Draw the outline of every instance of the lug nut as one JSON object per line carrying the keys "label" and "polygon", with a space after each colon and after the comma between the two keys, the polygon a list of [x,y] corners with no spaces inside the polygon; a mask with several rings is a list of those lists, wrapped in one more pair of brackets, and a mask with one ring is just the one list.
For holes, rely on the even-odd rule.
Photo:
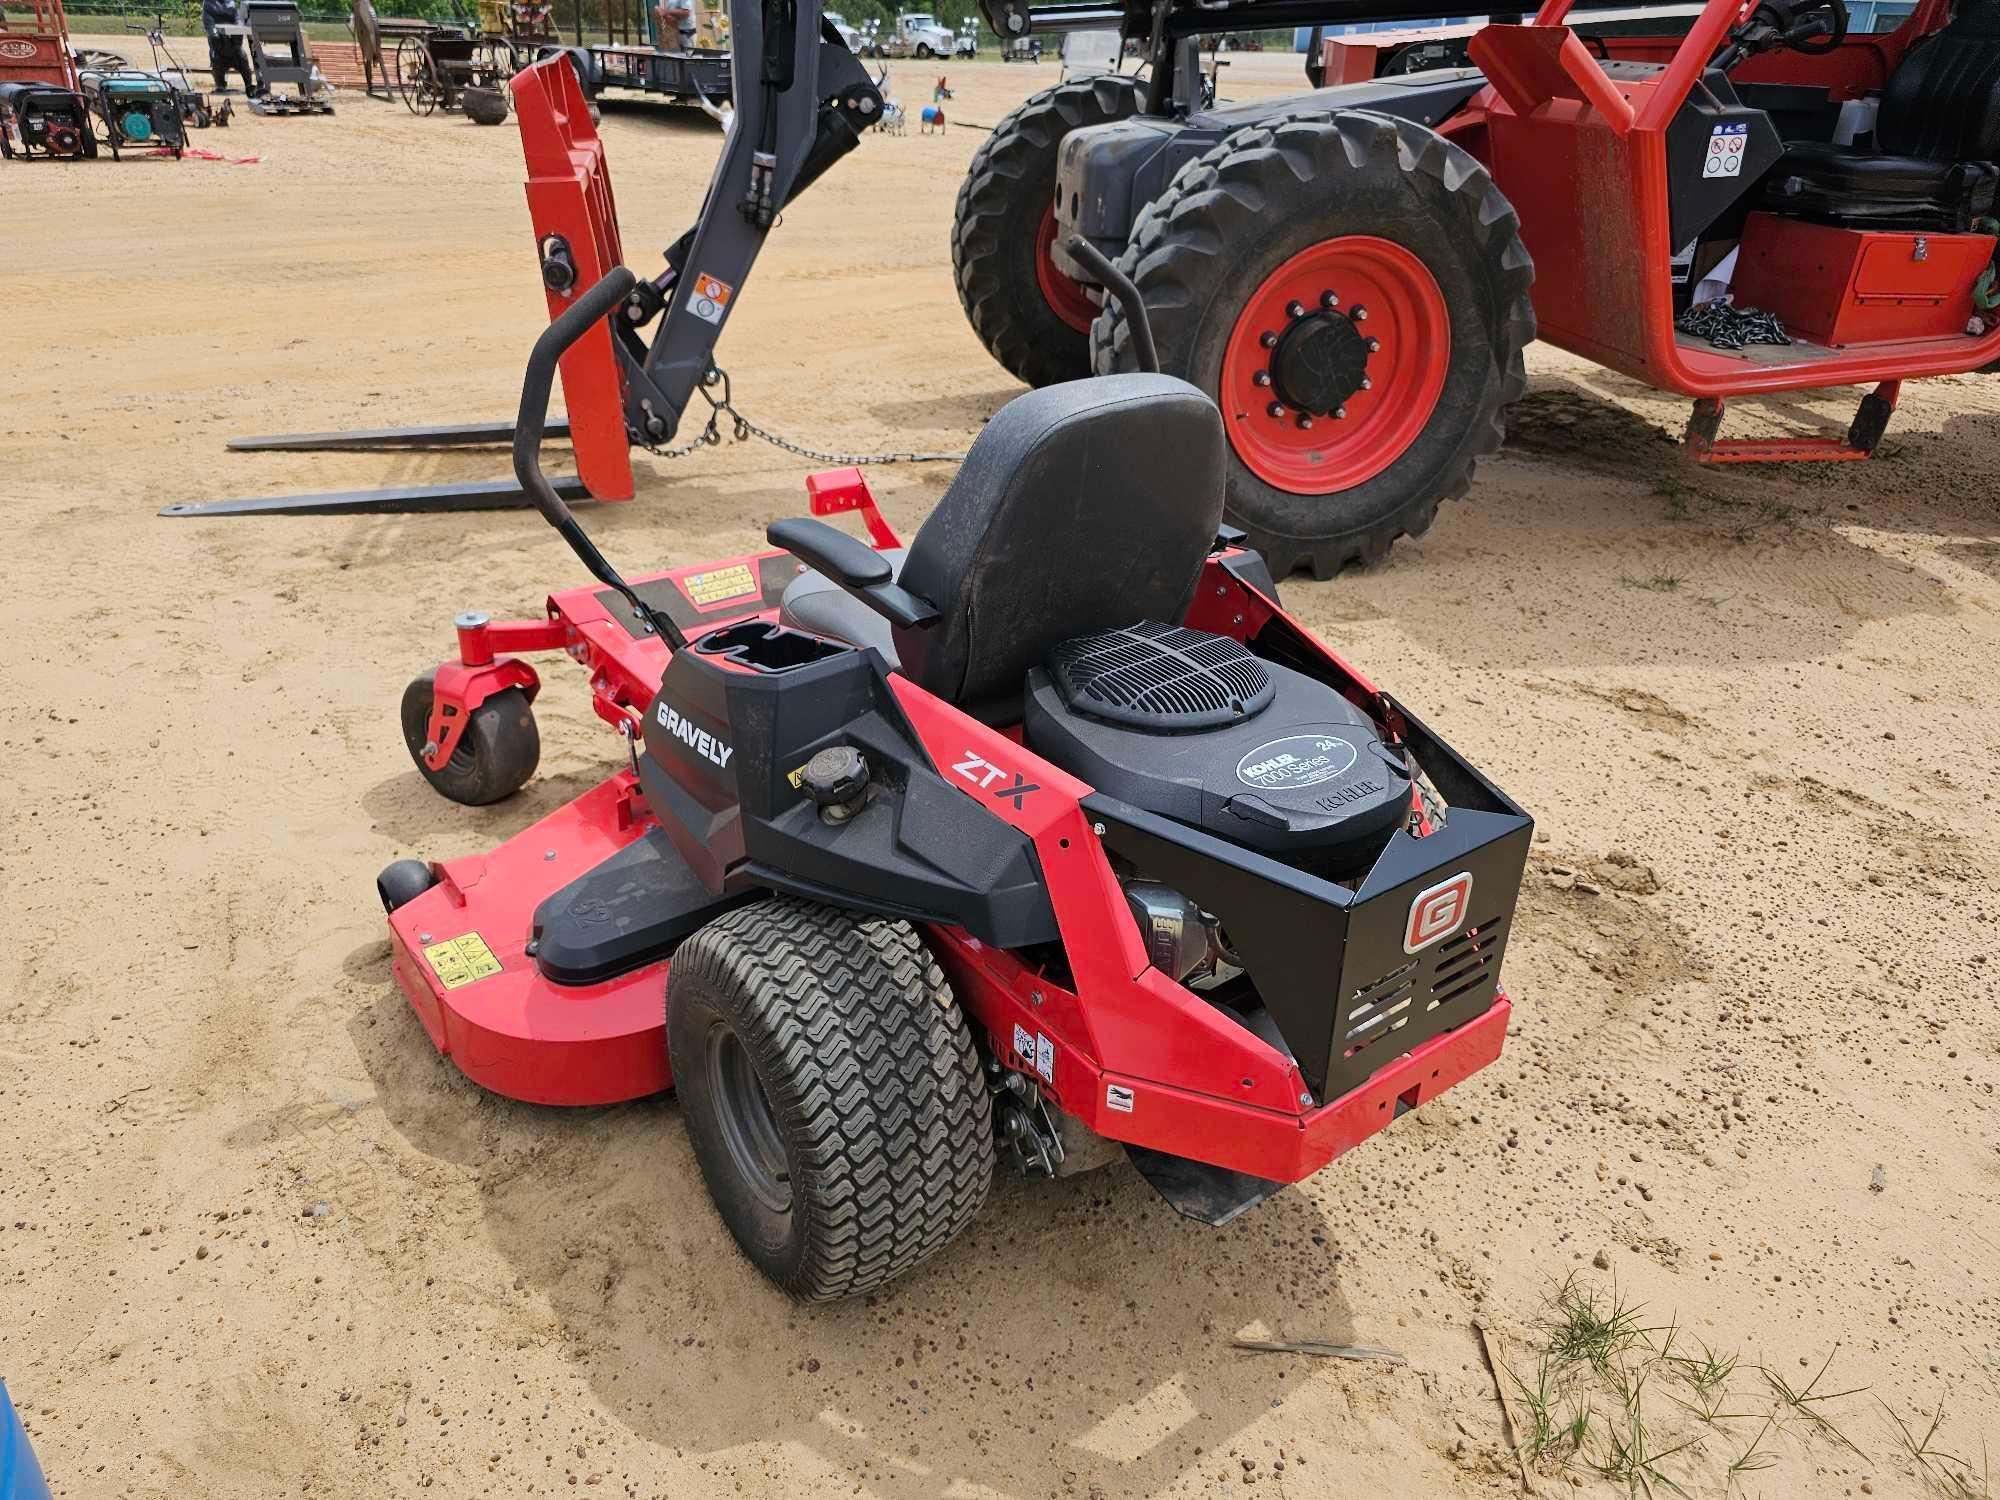
{"label": "lug nut", "polygon": [[1297,427],[1301,430],[1309,430],[1313,425],[1313,418],[1308,414],[1302,414],[1297,417],[1296,422]]}
{"label": "lug nut", "polygon": [[1285,414],[1285,408],[1282,403],[1274,401],[1267,406],[1267,414],[1274,418],[1282,418]]}
{"label": "lug nut", "polygon": [[1337,306],[1338,300],[1336,293],[1330,289],[1322,292],[1320,302],[1323,309],[1331,310]]}
{"label": "lug nut", "polygon": [[1295,320],[1302,318],[1305,314],[1305,308],[1301,302],[1294,300],[1288,303],[1285,310],[1288,318]]}
{"label": "lug nut", "polygon": [[1271,386],[1271,377],[1268,371],[1258,371],[1253,376],[1253,384],[1261,388]]}
{"label": "lug nut", "polygon": [[1260,335],[1260,342],[1263,348],[1275,348],[1279,341],[1277,333],[1266,331]]}
{"label": "lug nut", "polygon": [[1365,391],[1372,389],[1372,380],[1364,376],[1360,383],[1360,389]]}
{"label": "lug nut", "polygon": [[1336,420],[1344,420],[1347,415],[1345,405],[1336,406],[1332,414]]}
{"label": "lug nut", "polygon": [[1370,353],[1378,352],[1380,348],[1380,342],[1378,338],[1370,337],[1365,341],[1367,349]]}
{"label": "lug nut", "polygon": [[1356,322],[1367,320],[1368,315],[1367,309],[1363,306],[1356,305],[1349,313],[1350,319]]}

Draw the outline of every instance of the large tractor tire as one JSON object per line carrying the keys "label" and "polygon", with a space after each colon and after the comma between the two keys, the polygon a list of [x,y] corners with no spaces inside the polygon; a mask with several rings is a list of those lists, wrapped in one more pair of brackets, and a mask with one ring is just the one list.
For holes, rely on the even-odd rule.
{"label": "large tractor tire", "polygon": [[748,1258],[779,1287],[804,1300],[828,1300],[873,1291],[942,1248],[973,1220],[989,1192],[995,1157],[991,1102],[968,1023],[936,961],[910,926],[782,897],[737,908],[701,928],[675,952],[667,984],[667,1036],[673,1077],[702,1174],[724,1222]]}
{"label": "large tractor tire", "polygon": [[[1523,348],[1535,337],[1531,266],[1512,207],[1477,160],[1423,126],[1370,112],[1302,115],[1243,129],[1185,168],[1141,215],[1121,262],[1147,306],[1162,366],[1215,396],[1231,443],[1225,510],[1281,576],[1302,565],[1320,578],[1383,558],[1398,536],[1428,531],[1441,501],[1466,494],[1478,460],[1501,447],[1505,410],[1524,390]],[[1099,374],[1137,368],[1126,320],[1110,303],[1092,328],[1093,366]]]}
{"label": "large tractor tire", "polygon": [[1144,85],[1126,76],[1106,75],[1057,86],[1033,95],[1003,119],[977,151],[956,201],[951,257],[959,296],[973,329],[993,357],[1014,376],[1035,387],[1083,378],[1091,374],[1090,329],[1098,307],[1083,288],[1060,270],[1049,256],[1055,238],[1054,195],[1059,145],[1072,129],[1125,119],[1141,111]]}

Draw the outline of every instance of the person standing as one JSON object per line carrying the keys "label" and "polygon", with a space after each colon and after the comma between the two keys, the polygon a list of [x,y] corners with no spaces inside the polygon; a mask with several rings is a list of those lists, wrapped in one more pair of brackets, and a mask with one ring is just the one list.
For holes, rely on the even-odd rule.
{"label": "person standing", "polygon": [[245,95],[253,95],[256,91],[249,69],[242,36],[223,34],[218,28],[236,23],[236,12],[233,0],[202,0],[202,21],[207,40],[210,64],[216,94],[226,92],[227,75],[232,69],[242,77]]}

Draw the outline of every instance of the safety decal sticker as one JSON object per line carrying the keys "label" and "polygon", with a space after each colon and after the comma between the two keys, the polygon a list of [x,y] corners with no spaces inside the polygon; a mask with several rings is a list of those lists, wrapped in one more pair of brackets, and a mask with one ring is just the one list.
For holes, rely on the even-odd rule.
{"label": "safety decal sticker", "polygon": [[1113,1083],[1107,1084],[1105,1100],[1107,1108],[1116,1112],[1132,1113],[1134,1108],[1134,1095],[1132,1089]]}
{"label": "safety decal sticker", "polygon": [[423,953],[445,990],[456,989],[503,972],[502,966],[477,931],[424,947]]}
{"label": "safety decal sticker", "polygon": [[1016,1054],[1032,1064],[1035,1054],[1034,1038],[1021,1024],[1015,1023],[1013,1027],[1013,1048]]}
{"label": "safety decal sticker", "polygon": [[723,322],[734,287],[702,272],[696,276],[688,307],[695,315],[718,326]]}
{"label": "safety decal sticker", "polygon": [[755,574],[747,564],[740,563],[704,572],[684,575],[680,581],[692,602],[704,608],[749,595],[760,595],[760,588]]}
{"label": "safety decal sticker", "polygon": [[1713,127],[1702,172],[1704,178],[1736,177],[1741,175],[1749,127],[1748,121],[1718,123]]}
{"label": "safety decal sticker", "polygon": [[1037,1034],[1035,1038],[1034,1064],[1037,1072],[1045,1081],[1052,1082],[1055,1062],[1055,1050],[1053,1042],[1046,1036]]}

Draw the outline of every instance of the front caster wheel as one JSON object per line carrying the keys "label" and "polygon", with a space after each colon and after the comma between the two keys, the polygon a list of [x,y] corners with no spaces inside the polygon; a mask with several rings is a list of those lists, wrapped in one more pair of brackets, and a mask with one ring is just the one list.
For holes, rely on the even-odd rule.
{"label": "front caster wheel", "polygon": [[674,954],[667,986],[667,1036],[674,1083],[704,1180],[722,1218],[747,1257],[780,1288],[803,1300],[829,1300],[872,1291],[943,1247],[972,1221],[986,1197],[995,1163],[991,1105],[967,1022],[936,962],[909,925],[774,897],[733,910],[700,929]]}
{"label": "front caster wheel", "polygon": [[438,883],[438,878],[426,861],[403,859],[392,863],[383,869],[377,877],[377,891],[386,913],[392,913],[424,893]]}
{"label": "front caster wheel", "polygon": [[539,761],[539,734],[527,696],[521,688],[508,688],[494,695],[473,710],[451,757],[441,769],[433,770],[425,761],[434,693],[434,673],[415,678],[407,687],[401,704],[401,725],[406,745],[421,774],[443,795],[466,806],[482,806],[497,802],[519,790],[533,774]]}

